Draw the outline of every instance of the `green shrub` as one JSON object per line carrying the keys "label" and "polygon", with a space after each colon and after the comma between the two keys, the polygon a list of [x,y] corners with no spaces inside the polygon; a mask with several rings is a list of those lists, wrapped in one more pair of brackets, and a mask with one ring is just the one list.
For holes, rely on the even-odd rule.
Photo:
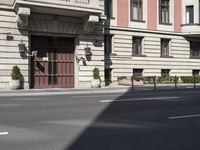
{"label": "green shrub", "polygon": [[96,79],[100,79],[100,75],[99,68],[96,68],[96,66],[93,70],[93,78]]}
{"label": "green shrub", "polygon": [[16,80],[20,79],[21,74],[20,69],[18,66],[13,66],[11,75],[12,79],[12,80]]}
{"label": "green shrub", "polygon": [[200,76],[196,76],[195,78],[192,76],[182,76],[181,79],[183,83],[194,83],[195,80],[197,82],[195,83],[200,83]]}
{"label": "green shrub", "polygon": [[144,77],[144,83],[147,84],[153,84],[154,82],[154,77],[152,76],[148,76]]}
{"label": "green shrub", "polygon": [[127,79],[127,77],[123,76],[119,77],[116,79],[119,81],[120,80]]}
{"label": "green shrub", "polygon": [[[168,76],[166,77],[158,77],[157,79],[157,83],[165,84],[166,83],[175,83],[175,77],[172,77]],[[178,81],[178,76],[177,79]]]}
{"label": "green shrub", "polygon": [[143,81],[144,81],[144,77],[140,76],[133,76],[133,80],[138,81],[142,80]]}

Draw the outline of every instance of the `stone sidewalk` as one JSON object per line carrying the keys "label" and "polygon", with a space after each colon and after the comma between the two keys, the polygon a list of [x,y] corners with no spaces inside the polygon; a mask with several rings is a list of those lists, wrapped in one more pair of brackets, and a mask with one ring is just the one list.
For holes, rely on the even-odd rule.
{"label": "stone sidewalk", "polygon": [[[74,95],[91,94],[91,93],[95,94],[99,94],[118,93],[133,92],[138,91],[142,92],[143,91],[147,91],[158,90],[156,91],[162,90],[180,90],[193,89],[194,87],[194,85],[192,84],[188,84],[178,85],[178,88],[176,89],[174,85],[173,84],[169,85],[158,85],[156,89],[154,89],[153,85],[144,86],[138,87],[134,87],[134,89],[131,89],[133,88],[129,86],[125,86],[113,85],[105,87],[92,89],[85,89],[75,88],[77,89],[71,88],[63,88],[45,89],[31,89],[13,90],[0,90],[0,97],[11,97],[30,96],[38,96],[57,95]],[[197,90],[200,86],[200,85],[197,85],[196,88]]]}

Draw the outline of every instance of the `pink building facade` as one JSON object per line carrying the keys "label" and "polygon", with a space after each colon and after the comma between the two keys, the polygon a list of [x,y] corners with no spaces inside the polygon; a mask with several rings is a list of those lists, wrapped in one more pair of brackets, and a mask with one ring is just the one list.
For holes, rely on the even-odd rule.
{"label": "pink building facade", "polygon": [[143,76],[153,76],[151,75],[160,76],[165,75],[172,76],[190,76],[193,74],[199,74],[200,70],[200,38],[199,28],[200,30],[199,0],[115,0],[106,0],[105,7],[105,15],[107,16],[107,20],[105,24],[105,71],[107,76],[106,79],[113,82],[118,80],[116,79],[121,76],[131,76],[135,73],[141,74]]}

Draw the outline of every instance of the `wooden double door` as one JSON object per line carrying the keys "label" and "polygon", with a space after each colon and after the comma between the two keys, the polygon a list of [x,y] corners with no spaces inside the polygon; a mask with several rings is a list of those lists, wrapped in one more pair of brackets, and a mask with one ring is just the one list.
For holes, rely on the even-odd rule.
{"label": "wooden double door", "polygon": [[32,57],[31,64],[31,70],[32,74],[31,81],[32,88],[73,88],[74,86],[74,38],[58,37],[35,36],[34,36],[31,36],[31,48],[32,52],[37,50],[38,52],[37,56]]}

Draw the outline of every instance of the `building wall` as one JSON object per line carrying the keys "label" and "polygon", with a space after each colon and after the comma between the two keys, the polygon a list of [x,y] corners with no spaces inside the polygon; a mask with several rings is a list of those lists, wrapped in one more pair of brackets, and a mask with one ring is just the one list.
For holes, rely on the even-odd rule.
{"label": "building wall", "polygon": [[[182,32],[182,25],[185,21],[185,5],[194,5],[195,7],[194,13],[195,17],[195,23],[199,23],[199,1],[195,0],[170,0],[170,19],[169,24],[159,24],[159,0],[143,0],[143,20],[138,22],[130,20],[130,0],[127,4],[124,0],[119,0],[113,3],[114,19],[112,17],[110,26],[106,26],[106,33],[113,35],[113,47],[111,56],[106,56],[106,68],[112,68],[112,80],[116,82],[117,77],[124,76],[132,76],[134,67],[136,69],[143,69],[143,75],[146,76],[153,76],[151,75],[161,76],[161,69],[169,69],[171,76],[192,76],[192,70],[200,70],[200,59],[190,59],[190,44],[189,40],[194,37],[191,36],[186,38]],[[142,48],[142,55],[146,57],[132,56],[132,36],[138,36],[143,37]],[[170,58],[165,58],[161,57],[161,38],[170,39],[169,48]],[[187,26],[191,30],[195,30],[199,34],[197,26]],[[123,13],[124,18],[128,18],[128,22],[120,19]],[[197,41],[198,39],[197,33],[196,36]],[[123,8],[121,6],[123,2]],[[121,16],[116,16],[119,14]]]}
{"label": "building wall", "polygon": [[[130,15],[130,1],[126,0],[116,0],[118,1],[113,1],[113,17],[115,18],[111,18],[110,23],[111,26],[125,27],[130,28],[141,29],[150,30],[154,30],[172,32],[180,32],[181,30],[181,24],[183,20],[184,11],[181,6],[187,2],[181,2],[181,0],[175,0],[177,1],[170,0],[170,4],[169,2],[170,7],[169,12],[170,17],[169,24],[160,24],[159,21],[159,0],[143,0],[143,20],[141,21],[132,21]],[[196,1],[195,6],[198,6]],[[195,11],[197,11],[197,8],[195,7]],[[198,15],[195,16],[198,17]]]}
{"label": "building wall", "polygon": [[[74,16],[74,17],[65,16],[59,15],[48,15],[49,11],[47,14],[38,14],[31,11],[31,15],[29,19],[29,26],[27,30],[19,30],[16,21],[17,17],[16,13],[11,6],[12,4],[8,4],[7,1],[1,1],[0,6],[0,88],[5,89],[9,88],[9,85],[11,70],[14,65],[18,65],[21,70],[22,74],[24,78],[24,88],[29,88],[29,69],[29,65],[28,58],[23,59],[20,55],[18,45],[22,41],[26,44],[26,48],[29,49],[30,39],[30,35],[35,34],[43,36],[45,35],[50,36],[69,36],[75,38],[75,49],[76,47],[75,56],[75,87],[91,87],[90,83],[93,78],[93,72],[92,72],[95,67],[99,67],[101,78],[104,83],[104,45],[103,26],[102,22],[96,24],[95,28],[93,33],[87,33],[83,32],[83,18]],[[85,50],[86,46],[91,48],[92,55],[90,59],[86,59]],[[99,8],[103,14],[104,5],[104,0],[99,0]],[[13,39],[9,40],[6,39],[7,35],[5,34],[10,31]],[[84,61],[80,60],[79,62],[77,59],[78,57],[86,60]]]}
{"label": "building wall", "polygon": [[[14,11],[4,10],[0,10],[0,88],[8,88],[8,84],[10,80],[11,76],[11,70],[14,65],[18,65],[21,70],[24,80],[24,87],[28,89],[28,59],[22,59],[19,53],[18,43],[19,44],[22,39],[24,43],[28,46],[28,32],[23,30],[18,30],[18,28],[16,22],[16,15]],[[8,40],[7,39],[7,32],[11,32],[11,37],[14,39]]]}
{"label": "building wall", "polygon": [[[109,67],[113,69],[113,81],[117,81],[117,77],[124,76],[132,76],[133,69],[143,69],[143,76],[150,76],[154,75],[159,76],[161,75],[161,69],[170,69],[170,75],[173,76],[177,75],[178,76],[192,76],[192,69],[200,70],[200,59],[190,59],[190,49],[189,42],[183,36],[174,34],[165,34],[145,32],[140,32],[131,30],[115,29],[110,29],[110,33],[114,35],[114,47],[113,51],[116,55],[109,56],[112,63]],[[132,56],[132,36],[140,36],[144,37],[143,44],[143,55],[146,55],[146,57],[136,57]],[[170,55],[174,58],[161,58],[161,51],[160,44],[161,38],[171,39],[170,44]]]}

